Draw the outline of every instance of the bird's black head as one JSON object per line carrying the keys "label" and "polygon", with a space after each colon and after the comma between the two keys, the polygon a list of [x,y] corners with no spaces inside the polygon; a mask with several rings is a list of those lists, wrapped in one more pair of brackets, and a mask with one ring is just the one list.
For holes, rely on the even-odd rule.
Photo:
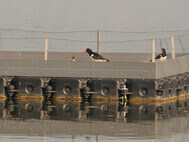
{"label": "bird's black head", "polygon": [[81,53],[86,53],[86,52],[90,55],[94,52],[89,48],[86,49],[86,50]]}
{"label": "bird's black head", "polygon": [[92,53],[92,50],[89,48],[87,48],[86,51],[88,53]]}
{"label": "bird's black head", "polygon": [[163,47],[161,50],[162,52],[161,53],[163,57],[167,55],[166,52],[166,51]]}

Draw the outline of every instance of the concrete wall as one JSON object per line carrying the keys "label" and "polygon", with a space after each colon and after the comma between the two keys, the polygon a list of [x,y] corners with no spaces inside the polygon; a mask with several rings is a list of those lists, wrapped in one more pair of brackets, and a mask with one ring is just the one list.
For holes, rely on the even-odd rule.
{"label": "concrete wall", "polygon": [[156,78],[161,78],[170,76],[174,76],[175,75],[189,72],[189,55],[184,56],[178,57],[175,59],[169,59],[165,61],[159,62],[156,63]]}

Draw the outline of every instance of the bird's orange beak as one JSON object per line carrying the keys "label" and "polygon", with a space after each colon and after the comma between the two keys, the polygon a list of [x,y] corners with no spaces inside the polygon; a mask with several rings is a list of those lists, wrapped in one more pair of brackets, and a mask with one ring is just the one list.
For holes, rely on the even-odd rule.
{"label": "bird's orange beak", "polygon": [[87,51],[86,50],[81,53],[83,54],[87,52]]}

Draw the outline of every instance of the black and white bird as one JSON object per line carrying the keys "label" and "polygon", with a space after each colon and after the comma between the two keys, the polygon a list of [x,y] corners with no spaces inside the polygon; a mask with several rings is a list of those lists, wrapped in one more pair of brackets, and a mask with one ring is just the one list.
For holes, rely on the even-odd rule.
{"label": "black and white bird", "polygon": [[[166,51],[163,47],[161,50],[161,54],[160,54],[155,57],[155,61],[163,61],[167,59],[167,56]],[[152,62],[152,60],[149,61]]]}
{"label": "black and white bird", "polygon": [[91,49],[87,48],[86,50],[81,53],[88,53],[91,58],[95,61],[100,62],[109,62],[109,60],[105,58],[104,58],[99,54],[92,51]]}
{"label": "black and white bird", "polygon": [[167,59],[167,56],[166,51],[163,47],[161,50],[161,54],[157,55],[155,58],[156,61],[163,61]]}

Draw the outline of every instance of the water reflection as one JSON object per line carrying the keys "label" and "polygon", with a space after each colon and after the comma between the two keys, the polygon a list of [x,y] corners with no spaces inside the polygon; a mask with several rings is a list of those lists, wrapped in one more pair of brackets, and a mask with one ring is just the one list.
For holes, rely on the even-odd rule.
{"label": "water reflection", "polygon": [[[39,136],[42,140],[44,135],[47,136],[46,141],[53,141],[60,138],[61,139],[67,137],[70,141],[77,138],[77,141],[83,141],[83,136],[87,142],[90,138],[93,141],[100,141],[99,136],[101,140],[115,141],[119,139],[121,141],[127,139],[131,141],[137,140],[144,141],[149,140],[147,141],[170,140],[177,139],[178,136],[182,138],[184,134],[184,139],[188,138],[189,127],[188,126],[188,121],[189,99],[185,100],[178,100],[174,102],[163,103],[159,104],[119,102],[115,103],[82,101],[83,102],[69,102],[46,100],[39,102],[29,101],[7,100],[0,102],[0,128],[0,134],[10,135],[34,136]],[[174,137],[176,133],[177,137]]]}

